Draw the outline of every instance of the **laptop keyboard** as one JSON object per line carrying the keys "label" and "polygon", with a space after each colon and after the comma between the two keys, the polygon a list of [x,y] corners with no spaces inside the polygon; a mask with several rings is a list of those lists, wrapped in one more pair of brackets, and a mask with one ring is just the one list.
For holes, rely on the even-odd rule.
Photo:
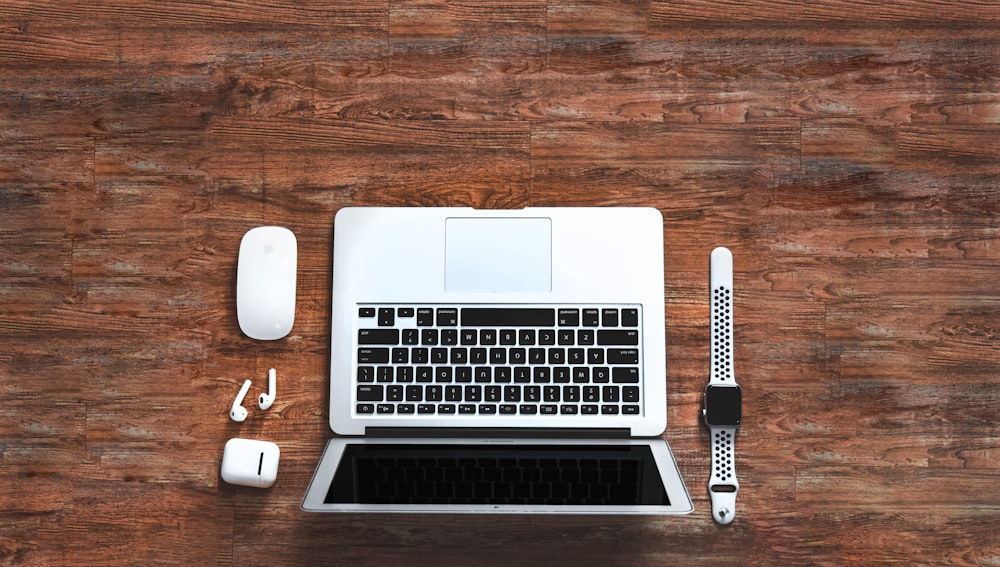
{"label": "laptop keyboard", "polygon": [[428,305],[363,305],[358,308],[355,390],[355,411],[359,416],[498,416],[639,415],[642,401],[641,310],[638,305],[488,306]]}

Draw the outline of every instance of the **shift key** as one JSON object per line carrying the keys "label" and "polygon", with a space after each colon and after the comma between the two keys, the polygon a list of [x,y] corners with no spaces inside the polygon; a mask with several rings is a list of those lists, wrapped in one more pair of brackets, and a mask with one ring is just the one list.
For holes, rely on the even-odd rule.
{"label": "shift key", "polygon": [[358,345],[399,345],[399,329],[384,329],[358,329]]}
{"label": "shift key", "polygon": [[630,346],[639,344],[639,334],[637,330],[599,330],[597,333],[597,344],[607,346]]}

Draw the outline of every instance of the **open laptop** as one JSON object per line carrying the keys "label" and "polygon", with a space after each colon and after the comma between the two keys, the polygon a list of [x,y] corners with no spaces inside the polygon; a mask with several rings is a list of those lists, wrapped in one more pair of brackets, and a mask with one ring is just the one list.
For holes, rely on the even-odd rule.
{"label": "open laptop", "polygon": [[663,222],[660,212],[650,208],[528,208],[517,210],[483,210],[463,208],[345,208],[336,215],[334,233],[330,398],[330,426],[337,435],[328,442],[301,506],[314,512],[369,512],[687,514],[694,508],[663,433],[666,427]]}

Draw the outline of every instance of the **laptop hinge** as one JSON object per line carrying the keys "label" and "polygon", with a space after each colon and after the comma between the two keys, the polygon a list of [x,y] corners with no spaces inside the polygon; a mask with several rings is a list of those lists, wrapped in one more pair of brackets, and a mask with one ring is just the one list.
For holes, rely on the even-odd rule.
{"label": "laptop hinge", "polygon": [[366,427],[365,436],[385,438],[497,438],[508,439],[512,438],[543,439],[559,438],[572,439],[594,439],[611,438],[620,439],[629,438],[629,428],[467,428],[425,428],[403,427]]}

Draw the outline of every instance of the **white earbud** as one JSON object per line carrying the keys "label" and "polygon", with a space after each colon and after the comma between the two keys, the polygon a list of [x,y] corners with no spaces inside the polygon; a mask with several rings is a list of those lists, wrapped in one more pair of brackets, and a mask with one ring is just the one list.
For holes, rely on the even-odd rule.
{"label": "white earbud", "polygon": [[269,409],[272,405],[275,399],[276,393],[276,372],[274,368],[270,368],[268,375],[268,392],[260,394],[259,399],[259,408],[263,410]]}
{"label": "white earbud", "polygon": [[242,422],[247,418],[248,414],[247,410],[242,405],[244,399],[250,388],[252,382],[248,379],[244,383],[234,401],[229,415],[232,420],[238,422]]}

